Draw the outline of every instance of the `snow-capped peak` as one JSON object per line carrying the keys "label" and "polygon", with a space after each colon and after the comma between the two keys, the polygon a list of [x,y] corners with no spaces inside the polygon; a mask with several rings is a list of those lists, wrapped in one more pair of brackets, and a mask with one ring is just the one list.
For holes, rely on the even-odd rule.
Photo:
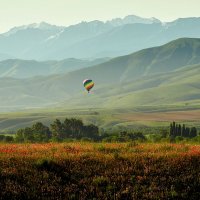
{"label": "snow-capped peak", "polygon": [[4,33],[5,36],[8,36],[14,34],[19,31],[28,29],[32,29],[47,30],[57,30],[59,31],[65,28],[61,26],[52,25],[45,22],[41,22],[39,23],[33,23],[28,25],[24,25],[16,27],[13,28],[8,31],[9,32]]}
{"label": "snow-capped peak", "polygon": [[151,18],[145,18],[139,17],[135,15],[129,15],[123,18],[116,18],[112,20],[106,22],[114,26],[119,26],[127,24],[141,23],[145,24],[160,23],[161,23],[161,21],[153,17]]}

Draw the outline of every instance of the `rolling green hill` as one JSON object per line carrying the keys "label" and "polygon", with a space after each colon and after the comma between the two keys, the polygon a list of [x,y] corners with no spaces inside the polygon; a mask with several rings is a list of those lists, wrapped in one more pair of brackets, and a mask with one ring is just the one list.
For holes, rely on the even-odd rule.
{"label": "rolling green hill", "polygon": [[[200,39],[182,38],[171,42],[163,46],[146,49],[129,55],[115,58],[103,63],[90,67],[74,71],[61,75],[54,75],[46,77],[37,77],[19,80],[20,79],[4,78],[0,79],[0,109],[3,111],[36,108],[62,107],[65,108],[92,108],[96,107],[103,108],[133,108],[149,106],[161,106],[167,109],[171,106],[188,104],[192,107],[198,107],[200,102],[199,100],[200,94],[199,88],[200,56]],[[93,93],[88,95],[83,88],[82,81],[87,78],[94,79],[95,85]]]}
{"label": "rolling green hill", "polygon": [[78,76],[82,77],[86,76],[95,77],[92,79],[106,81],[107,83],[116,82],[125,82],[129,80],[134,80],[143,76],[169,72],[173,71],[187,65],[191,65],[195,64],[200,63],[200,39],[183,38],[171,42],[163,46],[146,49],[126,56],[118,57],[109,61],[105,63],[100,64],[94,67],[70,73],[70,76],[78,77]]}
{"label": "rolling green hill", "polygon": [[[90,67],[63,74],[44,77],[37,77],[26,79],[0,78],[0,106],[1,112],[9,111],[24,110],[19,112],[0,114],[0,131],[15,130],[22,127],[29,126],[38,121],[40,121],[47,125],[57,118],[63,120],[67,117],[77,117],[83,119],[85,123],[93,123],[103,128],[110,128],[114,130],[120,127],[126,127],[133,128],[151,126],[168,126],[170,120],[179,120],[183,122],[189,120],[191,125],[198,127],[198,123],[200,106],[200,39],[191,39],[186,38],[173,41],[163,46],[143,50],[130,55],[115,58],[107,62]],[[95,85],[91,94],[87,94],[83,87],[82,82],[86,78],[93,78]]]}

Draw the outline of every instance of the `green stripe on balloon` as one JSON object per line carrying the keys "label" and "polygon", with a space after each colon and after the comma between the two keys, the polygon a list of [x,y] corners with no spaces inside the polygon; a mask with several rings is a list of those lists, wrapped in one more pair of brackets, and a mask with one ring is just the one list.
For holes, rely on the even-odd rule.
{"label": "green stripe on balloon", "polygon": [[83,81],[83,84],[86,89],[88,92],[93,88],[94,84],[95,83],[91,80],[87,79]]}

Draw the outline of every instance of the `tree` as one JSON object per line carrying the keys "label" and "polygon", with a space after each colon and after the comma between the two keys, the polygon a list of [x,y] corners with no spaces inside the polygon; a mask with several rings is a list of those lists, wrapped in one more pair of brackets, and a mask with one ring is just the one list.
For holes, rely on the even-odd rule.
{"label": "tree", "polygon": [[174,142],[175,141],[176,133],[176,125],[174,121],[171,125],[170,123],[170,132],[169,139],[170,137],[170,142]]}
{"label": "tree", "polygon": [[187,127],[186,126],[185,133],[185,137],[190,137],[190,129]]}
{"label": "tree", "polygon": [[83,133],[84,137],[86,137],[94,139],[98,139],[99,137],[99,131],[98,127],[92,124],[91,124],[87,126],[82,127],[84,128],[84,132]]}
{"label": "tree", "polygon": [[175,137],[177,132],[177,128],[175,122],[174,122],[170,124],[170,137]]}
{"label": "tree", "polygon": [[51,137],[51,133],[48,127],[44,125],[40,122],[38,122],[32,126],[33,136],[34,134],[34,140],[39,142],[44,141],[42,142],[47,142],[50,138]]}
{"label": "tree", "polygon": [[4,141],[5,136],[4,135],[0,135],[0,141]]}
{"label": "tree", "polygon": [[178,136],[178,132],[179,128],[177,123],[175,129],[175,137]]}
{"label": "tree", "polygon": [[25,143],[26,142],[33,142],[34,140],[34,136],[33,131],[30,127],[26,127],[23,131],[23,135]]}
{"label": "tree", "polygon": [[16,142],[24,142],[24,129],[18,129],[15,137]]}
{"label": "tree", "polygon": [[82,120],[77,119],[73,118],[70,119],[66,118],[63,125],[66,138],[67,137],[76,138],[80,138],[84,136],[83,134],[84,130],[84,126]]}
{"label": "tree", "polygon": [[142,141],[146,140],[146,138],[143,134],[142,132],[137,132],[132,134],[133,136],[132,137],[137,140],[142,140]]}
{"label": "tree", "polygon": [[192,127],[190,131],[190,138],[196,137],[197,135],[197,129],[194,127]]}
{"label": "tree", "polygon": [[83,124],[82,120],[78,119],[74,120],[74,124],[73,122],[74,128],[73,126],[74,133],[73,134],[75,138],[79,138],[84,137],[83,128],[84,125]]}
{"label": "tree", "polygon": [[170,125],[170,131],[169,135],[170,137],[173,136],[173,126],[171,122]]}
{"label": "tree", "polygon": [[63,125],[59,119],[56,119],[51,125],[50,123],[50,128],[52,135],[52,139],[58,141],[62,140],[63,138],[64,140],[64,129]]}
{"label": "tree", "polygon": [[182,127],[182,132],[181,136],[184,137],[186,137],[186,128],[184,123]]}
{"label": "tree", "polygon": [[95,139],[99,139],[99,131],[98,127],[92,124],[85,126],[82,121],[83,120],[72,118],[70,119],[66,118],[63,123],[58,119],[57,119],[51,124],[50,125],[50,129],[46,126],[40,122],[33,124],[31,128],[27,127],[23,129],[19,129],[16,134],[16,141],[19,142],[47,142],[50,140],[48,139],[53,139],[55,141],[62,141],[63,139],[70,138],[74,138],[78,139],[85,138]]}
{"label": "tree", "polygon": [[182,129],[180,123],[178,126],[178,131],[177,136],[181,136],[181,133]]}
{"label": "tree", "polygon": [[168,134],[168,130],[166,129],[161,129],[160,132],[161,137],[163,138],[167,138]]}
{"label": "tree", "polygon": [[64,121],[63,126],[64,132],[64,136],[65,138],[69,138],[72,137],[72,133],[71,128],[72,124],[70,119],[66,118]]}
{"label": "tree", "polygon": [[4,138],[4,142],[13,142],[14,140],[12,136],[5,136]]}

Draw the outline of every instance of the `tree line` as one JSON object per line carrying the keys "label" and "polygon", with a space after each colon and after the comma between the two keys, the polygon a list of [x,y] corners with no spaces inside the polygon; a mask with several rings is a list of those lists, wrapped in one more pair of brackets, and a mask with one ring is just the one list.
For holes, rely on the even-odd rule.
{"label": "tree line", "polygon": [[190,128],[185,126],[185,124],[181,125],[182,124],[177,124],[174,122],[173,121],[170,125],[170,129],[169,136],[172,138],[178,137],[193,138],[197,136],[197,131],[196,127],[194,127]]}
{"label": "tree line", "polygon": [[58,141],[62,141],[66,139],[73,139],[90,138],[94,140],[97,140],[99,136],[99,131],[98,127],[93,124],[85,125],[82,120],[73,118],[66,118],[63,123],[58,119],[56,119],[51,125],[50,123],[50,127],[46,126],[40,122],[38,122],[32,125],[32,127],[28,127],[21,129],[18,130],[15,137],[16,142],[39,142]]}
{"label": "tree line", "polygon": [[125,142],[129,141],[152,142],[158,142],[162,141],[177,142],[191,139],[195,141],[200,141],[200,137],[198,136],[196,127],[189,128],[184,125],[186,124],[181,125],[174,122],[170,123],[169,128],[162,129],[158,132],[154,132],[156,129],[152,129],[153,132],[148,131],[147,133],[139,130],[119,130],[114,132],[110,132],[107,130],[99,129],[99,127],[93,124],[85,125],[82,120],[74,118],[66,118],[63,122],[57,119],[50,124],[50,126],[47,126],[40,122],[38,122],[29,127],[18,129],[13,138],[11,135],[0,135],[0,141],[7,142],[59,142],[73,140],[95,141],[114,142]]}

